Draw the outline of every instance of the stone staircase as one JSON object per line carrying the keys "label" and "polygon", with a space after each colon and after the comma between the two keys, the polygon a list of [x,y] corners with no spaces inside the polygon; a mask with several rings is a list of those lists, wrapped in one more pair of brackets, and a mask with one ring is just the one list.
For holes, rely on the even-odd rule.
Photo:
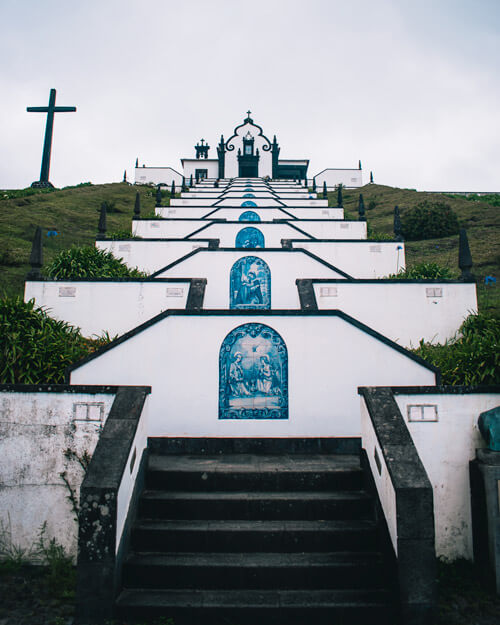
{"label": "stone staircase", "polygon": [[364,486],[359,454],[303,452],[300,444],[294,443],[276,453],[270,453],[262,446],[236,439],[221,439],[221,443],[191,440],[186,453],[182,453],[182,439],[151,439],[149,461],[145,484],[132,532],[130,550],[123,564],[123,588],[117,600],[117,616],[140,621],[158,616],[173,617],[175,624],[219,625],[315,623],[369,625],[394,623],[393,602],[387,565],[381,545],[381,531],[375,519],[374,501]]}

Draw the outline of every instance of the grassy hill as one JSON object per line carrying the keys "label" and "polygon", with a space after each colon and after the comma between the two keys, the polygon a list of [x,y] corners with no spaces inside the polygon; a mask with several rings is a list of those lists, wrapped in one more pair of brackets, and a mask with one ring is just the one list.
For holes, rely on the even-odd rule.
{"label": "grassy hill", "polygon": [[[56,229],[58,236],[48,237],[44,235],[44,262],[48,264],[57,252],[74,244],[91,244],[95,241],[100,206],[103,201],[114,204],[114,210],[108,213],[108,232],[130,229],[136,191],[141,194],[141,210],[143,216],[153,213],[155,202],[155,189],[123,183],[100,185],[86,184],[59,190],[37,191],[30,189],[14,191],[0,191],[0,293],[23,294],[25,276],[29,268],[28,261],[33,235],[37,224],[47,230]],[[500,316],[500,283],[489,286],[484,285],[484,278],[490,274],[500,280],[500,225],[498,197],[472,201],[460,196],[448,197],[443,195],[370,184],[358,190],[344,192],[344,205],[347,218],[357,219],[357,208],[359,193],[363,193],[368,224],[375,237],[377,233],[392,234],[393,207],[398,204],[402,213],[422,201],[446,201],[458,216],[462,226],[467,228],[473,261],[473,272],[476,276],[481,310],[494,312]],[[409,266],[423,261],[434,262],[448,266],[458,278],[458,235],[444,238],[406,243],[406,259]],[[336,205],[336,192],[329,195],[331,207]]]}

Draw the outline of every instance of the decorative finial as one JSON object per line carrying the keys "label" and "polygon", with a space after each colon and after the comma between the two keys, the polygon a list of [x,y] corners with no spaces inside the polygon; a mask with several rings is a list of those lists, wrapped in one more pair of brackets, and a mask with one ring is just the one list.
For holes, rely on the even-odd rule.
{"label": "decorative finial", "polygon": [[399,207],[396,205],[394,209],[394,220],[393,224],[394,236],[396,241],[403,241],[403,237],[402,226]]}
{"label": "decorative finial", "polygon": [[102,202],[100,210],[100,213],[98,225],[98,233],[95,240],[102,240],[106,238],[107,222],[107,202]]}
{"label": "decorative finial", "polygon": [[361,160],[359,160],[358,163],[358,169],[360,170],[362,169]]}
{"label": "decorative finial", "polygon": [[358,210],[359,220],[360,221],[366,221],[365,210],[365,206],[363,196],[363,194],[359,194]]}
{"label": "decorative finial", "polygon": [[323,185],[323,196],[322,194],[323,199],[328,199],[327,191],[327,187],[326,180],[324,180]]}
{"label": "decorative finial", "polygon": [[43,264],[42,233],[41,226],[37,226],[33,240],[29,261],[31,268],[26,277],[27,280],[38,280],[42,279],[41,271],[40,271]]}
{"label": "decorative finial", "polygon": [[461,280],[468,280],[474,278],[471,272],[472,264],[472,259],[468,241],[467,233],[465,228],[461,228],[459,232],[459,261],[458,263],[461,270]]}
{"label": "decorative finial", "polygon": [[373,183],[374,182],[373,177],[373,173],[374,172],[370,171],[370,183]]}
{"label": "decorative finial", "polygon": [[128,171],[124,170],[123,178],[123,182],[127,182],[127,172]]}
{"label": "decorative finial", "polygon": [[337,206],[341,208],[343,207],[343,203],[342,188],[343,185],[341,183],[338,185],[337,198]]}
{"label": "decorative finial", "polygon": [[175,179],[172,179],[171,189],[170,193],[170,197],[173,198],[175,197],[176,188],[175,185]]}
{"label": "decorative finial", "polygon": [[140,196],[139,192],[136,192],[136,196],[135,200],[134,211],[133,219],[136,220],[142,219],[141,218],[140,214],[141,210],[140,201]]}
{"label": "decorative finial", "polygon": [[138,157],[136,158],[135,167],[138,168],[139,166],[139,164]]}

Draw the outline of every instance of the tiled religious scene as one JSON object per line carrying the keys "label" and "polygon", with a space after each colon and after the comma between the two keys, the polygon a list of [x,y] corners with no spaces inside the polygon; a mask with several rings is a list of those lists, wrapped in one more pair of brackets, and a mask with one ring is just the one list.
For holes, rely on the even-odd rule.
{"label": "tiled religious scene", "polygon": [[262,324],[250,323],[234,329],[225,339],[221,347],[220,362],[219,419],[286,419],[288,415],[288,396],[287,351],[285,343],[278,333],[271,328]]}
{"label": "tiled religious scene", "polygon": [[235,309],[267,309],[271,308],[271,277],[269,267],[263,260],[253,256],[240,258],[231,268],[230,279],[230,308]]}

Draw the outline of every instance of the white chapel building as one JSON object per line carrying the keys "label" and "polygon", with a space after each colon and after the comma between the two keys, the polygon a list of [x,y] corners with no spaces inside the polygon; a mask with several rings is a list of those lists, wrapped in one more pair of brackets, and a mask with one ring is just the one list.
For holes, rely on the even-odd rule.
{"label": "white chapel building", "polygon": [[216,148],[216,157],[209,157],[210,145],[202,138],[195,146],[195,158],[181,158],[182,172],[177,171],[174,167],[160,167],[140,166],[137,159],[135,170],[135,184],[160,184],[168,186],[174,181],[176,185],[182,185],[182,180],[189,181],[194,180],[250,177],[279,180],[292,179],[306,180],[322,189],[325,181],[328,189],[333,189],[340,184],[347,188],[354,188],[363,186],[361,163],[355,168],[326,168],[313,175],[308,170],[309,160],[304,158],[294,159],[280,159],[281,148],[274,134],[272,141],[263,133],[263,129],[250,117],[249,110],[243,123],[237,126],[227,141],[222,134]]}

